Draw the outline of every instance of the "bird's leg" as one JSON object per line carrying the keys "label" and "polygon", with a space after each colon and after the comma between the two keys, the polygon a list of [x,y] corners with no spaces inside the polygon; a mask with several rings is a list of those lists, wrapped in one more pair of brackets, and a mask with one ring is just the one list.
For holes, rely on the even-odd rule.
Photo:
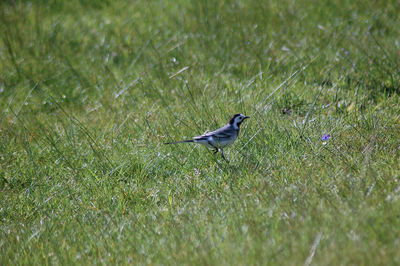
{"label": "bird's leg", "polygon": [[218,152],[218,148],[215,148],[214,153],[215,154]]}
{"label": "bird's leg", "polygon": [[224,160],[228,163],[230,162],[225,158],[224,154],[223,149],[220,149],[221,155]]}

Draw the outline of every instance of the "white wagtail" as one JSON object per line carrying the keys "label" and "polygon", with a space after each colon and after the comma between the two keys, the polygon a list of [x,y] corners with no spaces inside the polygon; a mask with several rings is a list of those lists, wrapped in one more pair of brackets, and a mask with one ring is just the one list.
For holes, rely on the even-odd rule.
{"label": "white wagtail", "polygon": [[211,132],[195,137],[191,140],[186,140],[170,142],[164,144],[188,143],[194,142],[195,143],[199,143],[205,145],[206,147],[214,149],[214,154],[220,151],[222,158],[228,162],[224,155],[223,148],[234,143],[238,135],[240,130],[240,126],[243,121],[249,117],[242,114],[236,114],[230,119],[229,123],[224,126],[223,127]]}

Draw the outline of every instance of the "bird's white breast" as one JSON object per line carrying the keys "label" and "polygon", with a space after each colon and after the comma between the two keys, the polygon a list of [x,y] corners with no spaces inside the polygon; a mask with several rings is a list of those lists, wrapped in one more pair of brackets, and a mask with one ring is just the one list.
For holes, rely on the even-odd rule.
{"label": "bird's white breast", "polygon": [[210,136],[210,140],[209,140],[214,147],[220,147],[222,148],[226,146],[230,145],[235,141],[236,137],[237,136],[233,136],[229,138],[218,138],[214,136]]}

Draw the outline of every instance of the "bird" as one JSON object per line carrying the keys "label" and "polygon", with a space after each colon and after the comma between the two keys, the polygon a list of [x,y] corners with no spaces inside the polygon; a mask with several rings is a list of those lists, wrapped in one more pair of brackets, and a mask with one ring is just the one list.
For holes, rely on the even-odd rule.
{"label": "bird", "polygon": [[231,117],[229,122],[224,126],[214,131],[198,136],[194,137],[190,140],[186,140],[167,142],[163,144],[193,143],[198,143],[204,145],[209,148],[214,149],[214,155],[219,151],[222,157],[225,161],[229,163],[224,154],[223,149],[227,146],[232,145],[238,136],[240,130],[240,126],[244,120],[251,117],[240,114],[236,114]]}

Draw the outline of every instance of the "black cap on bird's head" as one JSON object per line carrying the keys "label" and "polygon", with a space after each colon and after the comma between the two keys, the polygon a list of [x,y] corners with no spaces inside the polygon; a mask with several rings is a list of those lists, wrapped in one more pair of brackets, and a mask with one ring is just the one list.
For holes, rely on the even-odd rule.
{"label": "black cap on bird's head", "polygon": [[236,114],[234,115],[233,115],[229,122],[229,124],[233,125],[234,124],[240,125],[245,119],[249,118],[251,118],[242,114]]}

